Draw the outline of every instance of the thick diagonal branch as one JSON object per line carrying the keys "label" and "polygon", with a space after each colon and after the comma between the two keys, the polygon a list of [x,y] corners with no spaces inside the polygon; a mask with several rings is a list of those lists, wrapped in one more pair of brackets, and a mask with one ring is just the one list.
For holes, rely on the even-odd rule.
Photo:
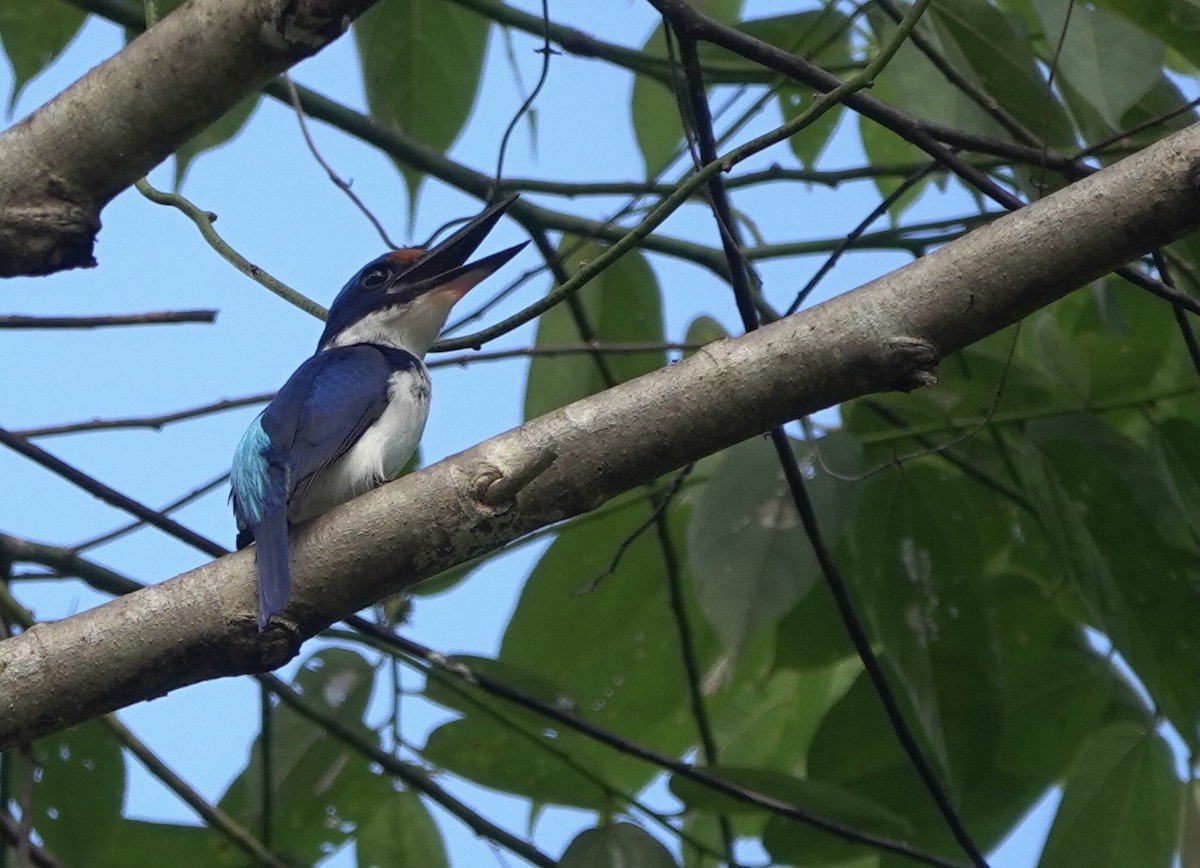
{"label": "thick diagonal branch", "polygon": [[319,51],[376,0],[195,0],[176,10],[50,102],[0,136],[0,276],[40,274],[93,264],[92,249],[103,205],[239,101],[300,60]]}
{"label": "thick diagonal branch", "polygon": [[864,394],[925,383],[936,360],[1010,324],[1152,247],[1168,243],[1200,225],[1200,126],[1193,126],[1129,159],[986,226],[873,283],[745,336],[708,345],[689,359],[560,409],[342,506],[296,532],[293,543],[295,595],[282,620],[260,638],[255,628],[253,552],[241,552],[63,621],[41,624],[0,645],[0,749],[200,680],[275,667],[297,652],[298,641],[371,603],[470,558],[484,554],[547,524],[580,514],[623,492],[777,424]]}

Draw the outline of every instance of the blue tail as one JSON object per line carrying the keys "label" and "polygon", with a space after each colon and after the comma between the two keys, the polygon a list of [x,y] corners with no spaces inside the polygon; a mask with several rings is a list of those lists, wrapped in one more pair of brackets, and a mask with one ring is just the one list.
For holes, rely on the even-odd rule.
{"label": "blue tail", "polygon": [[268,511],[263,517],[263,521],[254,528],[256,547],[256,556],[259,578],[259,604],[258,625],[260,633],[264,630],[271,617],[281,612],[286,605],[290,586],[290,570],[288,560],[288,523],[285,509],[278,508]]}

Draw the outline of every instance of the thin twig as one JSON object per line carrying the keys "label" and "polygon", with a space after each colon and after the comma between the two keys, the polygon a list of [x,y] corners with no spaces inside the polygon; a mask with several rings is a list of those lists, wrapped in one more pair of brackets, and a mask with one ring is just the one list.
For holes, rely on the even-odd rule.
{"label": "thin twig", "polygon": [[[1200,344],[1185,313],[1177,307],[1173,307],[1173,315],[1194,369],[1200,377]],[[1158,271],[1162,282],[1171,287],[1175,286],[1173,278],[1165,256],[1160,248],[1156,248],[1151,254],[1155,267]]]}
{"label": "thin twig", "polygon": [[216,319],[217,311],[210,309],[150,312],[130,314],[121,314],[68,316],[0,315],[0,329],[88,329],[108,327],[195,323],[212,324]]}
{"label": "thin twig", "polygon": [[[5,810],[0,810],[0,836],[12,846],[19,847],[22,841],[27,841],[22,832],[22,822],[15,819]],[[30,842],[28,848],[29,861],[40,868],[67,868],[57,858],[42,846]]]}
{"label": "thin twig", "polygon": [[550,35],[550,26],[548,0],[542,0],[543,40],[543,47],[537,51],[542,55],[541,68],[537,82],[531,92],[524,100],[511,119],[502,136],[499,148],[494,178],[493,196],[500,190],[503,177],[503,167],[509,141],[517,125],[525,114],[530,111],[548,79],[551,56],[560,53],[551,48]]}
{"label": "thin twig", "polygon": [[[722,855],[682,829],[670,823],[668,817],[606,781],[586,765],[577,760],[553,741],[546,738],[540,729],[534,729],[517,722],[492,705],[482,701],[463,681],[462,677],[451,677],[444,669],[420,665],[415,668],[443,688],[453,693],[477,711],[519,736],[601,790],[609,797],[620,801],[642,814],[665,831],[700,851],[719,859]],[[357,642],[387,655],[390,661],[413,665],[412,655],[398,653],[393,645],[353,629],[329,628],[321,634],[327,638]]]}
{"label": "thin twig", "polygon": [[116,596],[127,594],[140,589],[142,585],[99,564],[79,556],[71,548],[36,542],[0,533],[0,561],[41,564],[62,575],[77,577],[96,590]]}
{"label": "thin twig", "polygon": [[[1018,120],[1005,110],[990,93],[965,76],[945,58],[937,46],[927,39],[919,28],[915,28],[909,36],[913,44],[943,76],[946,80],[966,96],[1015,138],[1032,147],[1042,147],[1042,142]],[[892,0],[873,0],[896,24],[903,20],[905,12]]]}
{"label": "thin twig", "polygon": [[[229,472],[227,471],[196,487],[164,506],[159,511],[167,515],[207,494],[227,482],[229,478]],[[137,519],[103,534],[80,542],[70,548],[75,552],[82,552],[126,535],[145,525],[144,521]]]}
{"label": "thin twig", "polygon": [[556,868],[557,862],[530,843],[496,825],[450,794],[431,780],[424,770],[401,761],[371,743],[335,717],[318,709],[279,678],[269,674],[257,676],[284,704],[303,717],[352,747],[411,788],[425,795],[468,826],[477,834],[502,846],[511,852],[542,868]]}
{"label": "thin twig", "polygon": [[[208,803],[185,781],[172,770],[139,739],[112,714],[100,715],[99,721],[123,747],[135,756],[149,772],[195,811],[198,816],[259,864],[276,868],[288,868],[285,864],[269,851],[243,827],[222,810]],[[34,625],[33,615],[20,608],[10,611],[26,630]],[[22,806],[23,819],[31,814],[27,806]]]}
{"label": "thin twig", "polygon": [[[226,398],[182,410],[143,416],[103,418],[14,430],[11,434],[24,438],[40,438],[87,432],[134,429],[158,430],[168,425],[235,409],[267,403],[275,396],[274,391],[233,398]],[[595,340],[570,345],[521,347],[499,350],[470,352],[428,360],[425,365],[431,369],[468,366],[475,363],[500,361],[519,358],[582,355],[623,355],[656,352],[687,352],[701,348],[704,343],[663,341],[629,342],[610,342]]]}
{"label": "thin twig", "polygon": [[264,270],[250,262],[222,239],[213,228],[213,221],[217,218],[212,212],[204,211],[180,195],[158,190],[150,185],[144,178],[135,183],[136,189],[149,200],[161,205],[173,207],[181,211],[196,225],[202,236],[217,253],[238,270],[286,301],[319,319],[324,319],[328,313],[325,308],[273,277]]}
{"label": "thin twig", "polygon": [[[826,545],[788,437],[781,426],[772,427],[770,435],[805,532],[835,600],[842,620],[873,684],[897,738],[959,845],[978,868],[986,868],[986,860],[971,838],[908,725],[855,610],[844,581]],[[728,197],[718,174],[709,179],[709,196],[729,262],[736,304],[746,331],[758,329],[759,325],[747,272],[741,265],[742,261]],[[682,57],[701,161],[709,164],[716,159],[716,146],[695,35],[685,28],[679,32]],[[869,84],[900,48],[932,0],[917,0],[901,23],[862,72],[846,80],[845,98]],[[660,0],[655,6],[667,14]],[[674,17],[668,16],[674,26],[680,26]],[[822,104],[819,96],[813,106]]]}
{"label": "thin twig", "polygon": [[879,219],[906,193],[926,178],[936,169],[938,164],[934,161],[929,161],[925,166],[908,176],[888,196],[884,197],[868,215],[845,236],[844,243],[838,245],[799,292],[786,310],[785,315],[790,315],[796,312],[821,281],[833,268],[845,252],[859,239],[863,236],[872,223]]}
{"label": "thin twig", "polygon": [[[1021,329],[1021,321],[1013,327],[1013,336],[989,405],[983,417],[974,424],[961,431],[948,442],[940,444],[930,443],[921,438],[916,438],[924,448],[902,455],[895,455],[888,461],[857,474],[839,474],[825,464],[817,442],[810,437],[814,454],[823,470],[830,476],[843,481],[860,482],[886,470],[932,454],[939,454],[972,438],[991,424],[995,418],[1014,359]],[[889,411],[882,405],[865,398],[864,402],[885,417]],[[1010,495],[1025,500],[1019,493],[1009,490]],[[894,417],[892,423],[897,424]]]}
{"label": "thin twig", "polygon": [[1089,156],[1096,155],[1113,145],[1120,143],[1122,140],[1154,128],[1184,114],[1188,113],[1200,106],[1200,96],[1175,108],[1135,125],[1122,130],[1105,139],[1084,148],[1075,154],[1075,159],[1079,160]]}
{"label": "thin twig", "polygon": [[152,751],[112,714],[100,716],[99,720],[122,746],[137,758],[151,775],[156,778],[188,805],[208,826],[218,831],[235,846],[260,865],[276,868],[287,868],[287,864],[269,850],[244,827],[224,811],[208,802],[182,778],[171,769]]}
{"label": "thin twig", "polygon": [[107,418],[94,418],[90,420],[16,430],[12,432],[15,436],[26,438],[40,438],[87,432],[129,429],[147,429],[158,430],[173,423],[207,416],[226,411],[266,403],[274,397],[274,391],[230,399],[222,399],[194,407],[172,412],[142,416]]}
{"label": "thin twig", "polygon": [[586,585],[574,592],[574,596],[582,596],[594,591],[603,580],[615,573],[628,550],[638,539],[656,523],[693,470],[695,464],[688,464],[679,471],[663,496],[656,499],[649,515],[633,530],[619,544],[606,570],[595,576]]}
{"label": "thin twig", "polygon": [[373,226],[385,245],[392,249],[400,249],[398,245],[391,240],[382,224],[364,202],[351,190],[351,182],[342,179],[325,160],[317,148],[308,128],[304,110],[297,89],[289,74],[285,73],[282,77],[286,85],[302,136],[312,156],[326,173],[330,181],[344,193]]}
{"label": "thin twig", "polygon": [[[690,709],[698,733],[703,764],[712,768],[719,765],[719,751],[709,717],[702,686],[701,668],[697,658],[695,641],[685,599],[682,570],[666,516],[663,511],[658,511],[654,523],[666,574],[669,607],[676,630],[689,698]],[[729,817],[722,813],[717,819],[724,848],[726,861],[730,868],[736,868],[735,851],[735,835]],[[683,480],[678,478],[677,483],[663,498],[664,503],[669,503]]]}
{"label": "thin twig", "polygon": [[431,667],[437,668],[505,700],[534,711],[563,726],[584,734],[624,754],[635,757],[739,801],[814,827],[842,839],[906,857],[918,862],[943,868],[961,868],[960,864],[920,850],[906,843],[867,833],[813,813],[799,806],[740,785],[701,769],[626,740],[571,713],[460,664],[447,664],[443,655],[357,616],[344,619],[353,628]]}
{"label": "thin twig", "polygon": [[170,518],[119,492],[37,446],[5,429],[0,426],[0,442],[22,455],[109,504],[130,513],[199,550],[214,557],[226,554],[227,550]]}

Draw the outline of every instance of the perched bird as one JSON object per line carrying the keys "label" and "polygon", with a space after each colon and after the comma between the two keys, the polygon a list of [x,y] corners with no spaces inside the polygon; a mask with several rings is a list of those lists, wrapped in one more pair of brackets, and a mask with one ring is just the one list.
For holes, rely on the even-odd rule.
{"label": "perched bird", "polygon": [[290,584],[287,539],[290,526],[312,518],[396,476],[414,453],[429,415],[430,378],[422,359],[444,324],[451,308],[464,294],[517,254],[525,245],[514,246],[470,264],[465,263],[516,196],[487,209],[445,241],[428,250],[417,248],[392,251],[369,263],[350,280],[334,300],[317,351],[296,370],[238,442],[231,472],[231,500],[237,523],[239,549],[254,541],[259,579],[259,631],[286,605]]}

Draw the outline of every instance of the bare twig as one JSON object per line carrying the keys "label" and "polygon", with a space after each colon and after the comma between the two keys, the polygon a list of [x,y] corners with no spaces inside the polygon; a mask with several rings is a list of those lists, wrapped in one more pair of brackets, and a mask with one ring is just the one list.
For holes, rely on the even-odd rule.
{"label": "bare twig", "polygon": [[548,0],[542,0],[543,46],[538,51],[542,56],[541,68],[538,79],[529,95],[525,98],[512,117],[501,138],[494,177],[493,196],[501,189],[504,161],[509,141],[517,125],[525,114],[530,111],[548,79],[551,59],[552,55],[559,54],[551,46]]}
{"label": "bare twig", "polygon": [[113,715],[104,715],[99,720],[120,744],[138,759],[151,775],[156,778],[188,805],[209,827],[218,831],[235,846],[260,865],[276,868],[287,868],[287,864],[269,850],[244,827],[224,811],[208,802],[182,778],[178,775]]}
{"label": "bare twig", "polygon": [[166,516],[115,490],[8,430],[0,427],[0,442],[38,464],[109,504],[126,511],[205,553],[215,557],[226,554],[227,550]]}
{"label": "bare twig", "polygon": [[820,282],[833,268],[845,252],[853,246],[855,241],[861,238],[870,225],[887,213],[888,209],[906,193],[926,178],[936,169],[938,164],[933,160],[925,166],[908,176],[887,196],[857,225],[846,236],[843,243],[838,245],[831,253],[796,296],[785,312],[785,315],[791,315],[799,308]]}
{"label": "bare twig", "polygon": [[655,498],[651,511],[644,521],[624,538],[618,546],[606,570],[597,575],[586,585],[575,592],[575,596],[581,596],[593,592],[602,581],[615,573],[630,546],[657,522],[694,469],[694,464],[688,464],[678,472],[668,488],[660,497]]}
{"label": "bare twig", "polygon": [[136,189],[144,196],[157,204],[173,207],[181,211],[196,225],[202,236],[217,253],[238,270],[286,301],[319,319],[324,319],[327,313],[325,308],[275,278],[258,266],[251,263],[224,241],[212,227],[216,214],[201,209],[182,196],[158,190],[150,185],[144,178],[135,183]]}
{"label": "bare twig", "polygon": [[272,391],[231,399],[222,399],[207,404],[168,413],[143,416],[110,418],[94,418],[90,420],[16,430],[12,432],[15,436],[26,438],[50,437],[76,433],[128,429],[148,429],[159,430],[169,424],[202,417],[229,410],[266,403],[275,395]]}
{"label": "bare twig", "polygon": [[342,179],[324,159],[317,148],[308,128],[304,110],[296,87],[289,74],[285,73],[282,77],[286,85],[302,136],[311,154],[327,175],[330,181],[344,193],[373,226],[385,245],[393,249],[400,248],[390,238],[382,224],[351,188],[351,182]]}
{"label": "bare twig", "polygon": [[[902,713],[851,599],[846,584],[825,542],[788,437],[781,426],[773,426],[769,433],[805,532],[834,598],[844,625],[874,687],[897,738],[959,845],[978,868],[986,868],[986,860],[969,835]],[[695,35],[670,10],[677,5],[663,0],[651,0],[674,26],[683,28],[678,34],[690,101],[690,118],[694,124],[701,160],[708,164],[717,158],[711,118]],[[760,327],[749,280],[739,245],[728,197],[718,174],[709,179],[709,196],[729,262],[736,304],[747,332]],[[932,0],[918,0],[865,69],[845,82],[843,99],[869,84],[900,48]],[[819,97],[812,108],[822,105]]]}
{"label": "bare twig", "polygon": [[192,323],[212,324],[216,319],[217,311],[208,309],[193,310],[83,316],[0,315],[0,328],[9,329],[89,329],[105,327]]}
{"label": "bare twig", "polygon": [[801,807],[737,784],[701,769],[628,741],[573,714],[464,666],[447,664],[443,656],[415,642],[357,616],[345,620],[351,627],[431,667],[437,668],[484,690],[491,694],[532,710],[559,724],[588,736],[624,754],[638,758],[737,800],[814,827],[840,838],[906,857],[920,863],[948,868],[959,868],[959,864],[912,847],[906,843],[869,834],[813,813]]}
{"label": "bare twig", "polygon": [[142,585],[99,564],[81,557],[70,548],[36,542],[0,533],[0,559],[16,563],[36,563],[52,569],[59,574],[77,577],[96,590],[116,596],[127,594],[140,589]]}
{"label": "bare twig", "polygon": [[[227,398],[181,410],[143,416],[103,418],[14,430],[11,434],[23,438],[40,438],[87,432],[133,429],[147,429],[158,430],[168,425],[235,409],[267,403],[275,396],[274,391],[233,398]],[[427,367],[431,369],[468,366],[475,363],[508,360],[520,358],[602,354],[623,355],[653,352],[685,352],[701,348],[702,343],[660,341],[632,342],[589,341],[584,343],[541,347],[533,346],[490,351],[469,352],[428,360]]]}
{"label": "bare twig", "polygon": [[414,790],[426,796],[464,823],[477,834],[500,845],[517,855],[542,868],[556,868],[557,862],[530,843],[499,827],[433,782],[423,769],[401,761],[371,743],[335,717],[319,710],[279,678],[268,674],[257,676],[283,704],[367,757]]}
{"label": "bare twig", "polygon": [[[23,821],[16,820],[5,810],[0,810],[0,836],[12,846],[19,847],[22,841],[28,841],[27,836],[23,838],[22,827]],[[44,848],[30,842],[28,848],[29,861],[40,868],[67,868],[56,857]]]}
{"label": "bare twig", "polygon": [[[196,487],[164,506],[159,511],[167,515],[184,506],[196,500],[227,482],[230,474],[226,471]],[[114,540],[144,526],[146,522],[136,519],[101,535],[79,542],[70,548],[75,552],[81,552]]]}

